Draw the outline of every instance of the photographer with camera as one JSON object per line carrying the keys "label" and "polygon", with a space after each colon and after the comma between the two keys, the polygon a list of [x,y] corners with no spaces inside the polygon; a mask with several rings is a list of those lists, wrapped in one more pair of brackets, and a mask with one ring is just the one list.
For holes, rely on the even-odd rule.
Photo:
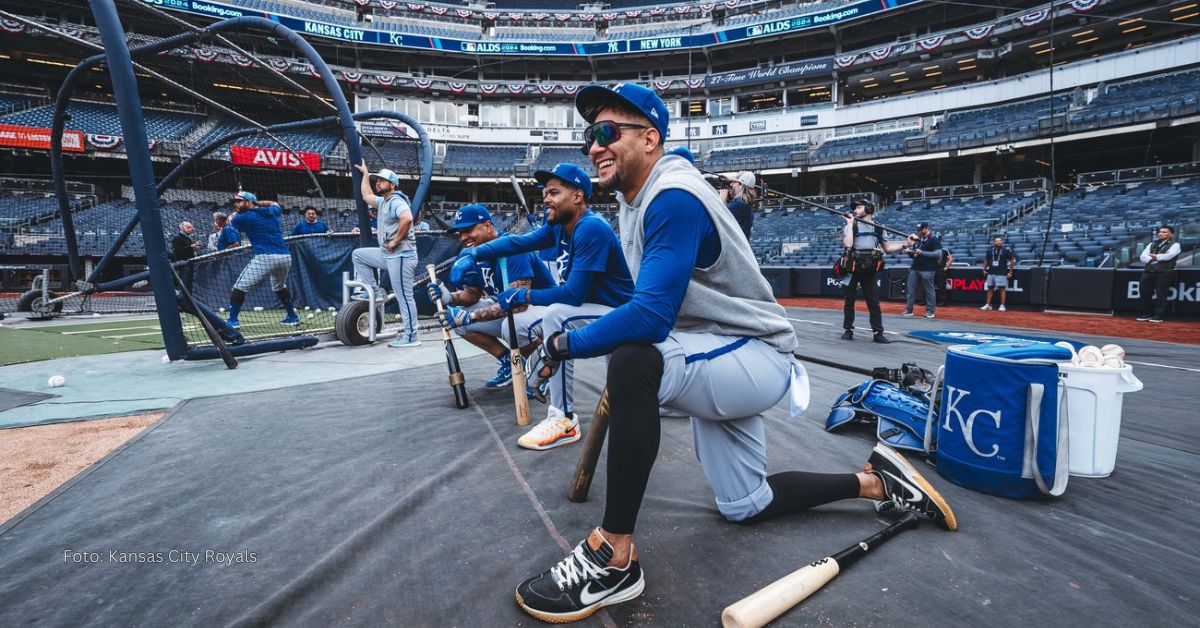
{"label": "photographer with camera", "polygon": [[751,172],[744,171],[731,181],[728,188],[719,190],[720,197],[726,204],[748,241],[751,235],[753,219],[753,214],[757,201],[756,178]]}
{"label": "photographer with camera", "polygon": [[844,252],[839,263],[844,296],[843,324],[844,332],[840,339],[853,340],[856,293],[860,286],[867,305],[874,342],[884,344],[889,342],[884,335],[881,312],[877,292],[876,275],[884,266],[883,255],[904,249],[905,243],[887,242],[883,229],[873,223],[875,208],[871,201],[855,200],[852,204],[853,217],[847,215],[843,238]]}

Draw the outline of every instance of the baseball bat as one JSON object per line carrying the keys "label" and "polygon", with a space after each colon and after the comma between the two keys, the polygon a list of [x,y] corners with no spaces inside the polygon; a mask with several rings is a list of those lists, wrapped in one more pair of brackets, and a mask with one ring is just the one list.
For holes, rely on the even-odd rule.
{"label": "baseball bat", "polygon": [[[519,343],[517,337],[514,313],[510,310],[507,314],[507,323],[509,332],[511,381],[516,415],[517,426],[527,426],[531,423],[531,419],[528,399],[526,395],[526,378]],[[505,290],[509,289],[507,266],[507,258],[500,258],[502,283]]]}
{"label": "baseball bat", "polygon": [[234,369],[238,367],[238,362],[231,352],[211,321],[207,318],[207,313],[198,307],[190,292],[176,269],[171,267],[174,279],[179,287],[180,293],[186,306],[199,321],[228,369]]}
{"label": "baseball bat", "polygon": [[606,387],[602,392],[591,422],[568,492],[568,498],[571,502],[580,503],[587,500],[596,465],[606,437],[609,408],[608,392]]}
{"label": "baseball bat", "polygon": [[899,520],[877,533],[833,555],[814,562],[781,578],[724,609],[721,616],[723,628],[758,628],[767,624],[819,590],[843,570],[849,567],[867,553],[903,531],[917,527],[919,519],[915,513],[906,512]]}
{"label": "baseball bat", "polygon": [[[460,409],[466,409],[470,404],[465,387],[465,380],[448,328],[443,324],[441,328],[442,337],[445,350],[449,375],[448,379],[454,394],[456,407]],[[431,284],[437,281],[436,268],[433,264],[427,264],[427,270]],[[439,318],[445,313],[444,305],[439,297],[436,301]]]}

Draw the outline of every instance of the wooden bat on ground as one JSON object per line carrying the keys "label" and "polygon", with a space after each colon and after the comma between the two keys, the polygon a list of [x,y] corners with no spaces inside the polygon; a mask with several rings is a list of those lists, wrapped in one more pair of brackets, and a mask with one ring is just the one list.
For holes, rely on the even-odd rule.
{"label": "wooden bat on ground", "polygon": [[721,616],[723,628],[757,628],[765,625],[813,594],[840,573],[866,554],[902,531],[917,527],[919,518],[913,512],[906,512],[899,520],[877,533],[831,556],[817,561],[785,576],[724,609]]}
{"label": "wooden bat on ground", "polygon": [[609,408],[608,392],[606,387],[602,392],[591,422],[568,492],[568,498],[571,502],[580,503],[587,500],[596,465],[606,437]]}
{"label": "wooden bat on ground", "polygon": [[[510,309],[507,314],[507,322],[509,331],[511,383],[513,392],[516,415],[516,422],[518,426],[528,426],[531,422],[530,410],[526,390],[526,378],[519,344],[517,336],[514,314]],[[507,258],[500,258],[502,283],[505,290],[509,289],[507,266]]]}
{"label": "wooden bat on ground", "polygon": [[[446,356],[449,373],[449,382],[454,393],[456,408],[465,409],[470,405],[465,388],[465,379],[448,329],[443,323],[441,330]],[[437,281],[436,268],[433,264],[428,264],[427,270],[431,284]],[[439,317],[445,314],[445,308],[439,297],[436,301]]]}

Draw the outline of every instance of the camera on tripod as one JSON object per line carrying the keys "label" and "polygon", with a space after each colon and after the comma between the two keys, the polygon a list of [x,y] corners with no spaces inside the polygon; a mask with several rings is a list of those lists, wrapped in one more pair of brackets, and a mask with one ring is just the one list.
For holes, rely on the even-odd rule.
{"label": "camera on tripod", "polygon": [[877,367],[872,370],[872,378],[897,383],[904,390],[923,392],[927,394],[931,391],[934,380],[933,373],[911,362],[906,362],[898,369],[883,367]]}

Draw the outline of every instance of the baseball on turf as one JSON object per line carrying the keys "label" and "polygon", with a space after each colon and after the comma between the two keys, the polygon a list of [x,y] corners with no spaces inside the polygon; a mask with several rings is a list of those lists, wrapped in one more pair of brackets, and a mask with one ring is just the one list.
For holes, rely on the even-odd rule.
{"label": "baseball on turf", "polygon": [[312,319],[314,318],[314,314],[311,313],[307,315],[307,319]]}
{"label": "baseball on turf", "polygon": [[263,311],[264,308],[261,306],[255,306],[252,311],[259,312]]}
{"label": "baseball on turf", "polygon": [[53,387],[61,387],[65,385],[66,381],[64,376],[60,375],[52,375],[48,380],[48,386]]}

